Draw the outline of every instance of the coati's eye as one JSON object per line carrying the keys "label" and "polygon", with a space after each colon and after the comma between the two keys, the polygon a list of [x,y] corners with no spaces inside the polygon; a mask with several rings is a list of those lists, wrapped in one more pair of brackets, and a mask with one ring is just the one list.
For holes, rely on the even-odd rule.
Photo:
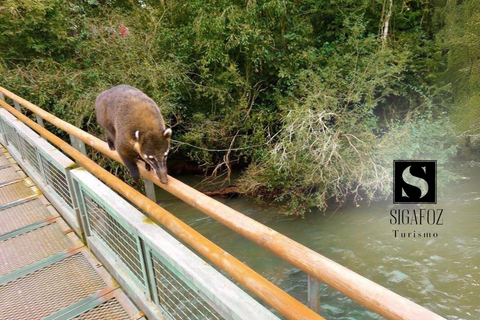
{"label": "coati's eye", "polygon": [[144,154],[144,159],[148,160],[150,162],[155,162],[154,156],[152,155],[150,155]]}

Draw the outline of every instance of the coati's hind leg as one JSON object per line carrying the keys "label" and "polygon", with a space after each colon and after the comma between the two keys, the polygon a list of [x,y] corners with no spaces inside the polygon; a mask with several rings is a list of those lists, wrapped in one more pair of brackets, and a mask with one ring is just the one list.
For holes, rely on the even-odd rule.
{"label": "coati's hind leg", "polygon": [[140,174],[135,160],[130,160],[130,158],[124,156],[120,153],[119,152],[120,157],[122,160],[122,161],[129,170],[131,174],[137,185],[141,186],[140,179]]}

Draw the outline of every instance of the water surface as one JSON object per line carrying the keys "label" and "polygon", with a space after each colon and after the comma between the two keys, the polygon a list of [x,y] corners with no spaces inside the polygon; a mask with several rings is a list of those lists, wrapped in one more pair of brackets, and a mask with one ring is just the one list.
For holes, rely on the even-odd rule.
{"label": "water surface", "polygon": [[[445,194],[439,197],[436,205],[426,205],[421,208],[443,210],[442,219],[443,225],[425,225],[391,226],[390,221],[390,210],[415,207],[393,206],[391,201],[344,207],[336,211],[332,209],[325,213],[313,212],[307,215],[305,219],[292,219],[283,215],[281,207],[271,205],[263,205],[251,200],[240,198],[218,200],[356,272],[448,319],[480,319],[480,166],[473,164],[462,164],[457,170],[463,178],[458,184],[438,187],[445,189]],[[305,304],[307,300],[307,277],[305,273],[234,232],[207,216],[165,193],[160,192],[161,205],[211,240]],[[328,319],[383,319],[333,289],[323,285],[321,295],[321,315]],[[401,233],[429,233],[432,237],[399,237]],[[188,184],[194,183],[195,177],[178,177]],[[399,230],[395,238],[393,230]],[[433,237],[434,232],[439,237]]]}

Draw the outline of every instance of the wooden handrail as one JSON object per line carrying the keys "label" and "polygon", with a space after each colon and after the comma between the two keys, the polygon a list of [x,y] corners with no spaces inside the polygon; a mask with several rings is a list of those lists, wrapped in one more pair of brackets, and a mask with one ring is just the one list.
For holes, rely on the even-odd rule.
{"label": "wooden handrail", "polygon": [[244,285],[256,295],[288,319],[308,320],[312,319],[321,320],[325,319],[253,270],[196,231],[185,223],[133,188],[101,167],[69,144],[42,127],[2,100],[0,100],[0,106],[4,108],[76,161],[84,168],[149,215],[151,219],[161,224],[217,266],[224,270],[237,281]]}
{"label": "wooden handrail", "polygon": [[[257,244],[267,249],[322,282],[323,282],[369,309],[388,319],[396,320],[401,319],[407,320],[414,319],[430,320],[444,318],[421,306],[393,292],[312,250],[266,226],[215,200],[207,196],[174,178],[169,176],[167,185],[162,184],[154,173],[141,168],[142,175],[165,190]],[[121,162],[117,153],[110,150],[105,142],[66,122],[54,116],[35,105],[5,89],[0,86],[0,92],[52,124],[83,141],[87,144],[111,158]]]}

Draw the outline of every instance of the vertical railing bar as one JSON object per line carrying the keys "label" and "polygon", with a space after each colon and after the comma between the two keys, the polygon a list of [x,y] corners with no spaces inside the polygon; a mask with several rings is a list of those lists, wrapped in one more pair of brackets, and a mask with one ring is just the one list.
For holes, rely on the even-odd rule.
{"label": "vertical railing bar", "polygon": [[147,271],[146,252],[145,244],[144,242],[141,238],[139,234],[138,234],[135,229],[135,237],[137,241],[137,249],[139,253],[140,263],[140,265],[142,269],[142,276],[144,283],[145,290],[145,294],[150,297],[151,296],[151,292],[149,284],[150,283],[149,278],[148,269]]}
{"label": "vertical railing bar", "polygon": [[36,151],[40,171],[39,174],[44,183],[46,184],[47,180],[46,179],[46,175],[43,160],[43,154],[42,156],[41,151],[38,147]]}
{"label": "vertical railing bar", "polygon": [[320,281],[308,274],[308,307],[312,310],[318,314],[320,314]]}
{"label": "vertical railing bar", "polygon": [[24,148],[25,148],[23,143],[24,142],[20,140],[23,139],[18,132],[17,130],[17,138],[19,146],[19,150],[18,150],[20,154],[20,158],[24,161],[25,161]]}
{"label": "vertical railing bar", "polygon": [[38,115],[36,113],[36,120],[39,125],[43,127],[45,127],[44,123],[43,118],[42,118]]}
{"label": "vertical railing bar", "polygon": [[[2,117],[0,117],[0,134],[2,138],[2,141],[6,147],[7,143],[6,134],[4,126],[4,121]],[[1,91],[0,93],[1,95]],[[3,97],[3,94],[2,95]]]}
{"label": "vertical railing bar", "polygon": [[69,134],[70,138],[71,144],[74,148],[82,153],[82,154],[87,155],[85,144],[85,143],[74,136],[75,135]]}
{"label": "vertical railing bar", "polygon": [[65,174],[67,185],[68,190],[70,194],[70,196],[73,212],[78,224],[79,232],[79,237],[86,242],[86,237],[84,234],[84,228],[80,210],[79,205],[78,198],[76,194],[77,191],[74,186],[74,182],[69,168],[66,168]]}
{"label": "vertical railing bar", "polygon": [[10,135],[11,139],[9,139],[9,143],[8,144],[12,146],[14,148],[15,152],[15,154],[21,157],[21,152],[19,149],[18,133],[17,133],[16,129],[13,125],[9,124],[7,124],[9,132],[10,130]]}
{"label": "vertical railing bar", "polygon": [[[6,139],[6,134],[4,126],[4,122],[2,117],[0,117],[0,128],[1,132],[0,133],[2,136],[2,140],[5,146],[5,148],[8,144],[7,137]],[[1,91],[0,93],[0,100],[2,100],[6,102],[4,94]]]}
{"label": "vertical railing bar", "polygon": [[7,145],[9,146],[13,145],[11,137],[11,132],[9,124],[8,124],[5,122],[4,124],[5,138]]}
{"label": "vertical railing bar", "polygon": [[6,134],[5,122],[3,118],[4,117],[0,117],[0,127],[3,140],[5,148],[8,144],[7,133]]}
{"label": "vertical railing bar", "polygon": [[158,292],[156,284],[155,275],[153,267],[152,250],[149,245],[144,242],[144,254],[146,265],[146,270],[148,274],[148,284],[150,292],[150,298],[156,305],[160,305],[158,297]]}
{"label": "vertical railing bar", "polygon": [[21,112],[21,107],[19,103],[15,100],[13,100],[15,108],[16,109]]}
{"label": "vertical railing bar", "polygon": [[165,318],[169,320],[173,320],[170,315],[167,309],[166,310],[160,301],[159,296],[160,295],[156,284],[156,279],[154,267],[153,262],[153,250],[144,241],[147,264],[147,268],[149,275],[150,283],[149,283],[151,295],[150,296],[151,301],[155,304]]}
{"label": "vertical railing bar", "polygon": [[19,149],[22,149],[20,150],[19,150],[22,160],[27,161],[28,161],[27,154],[28,153],[27,148],[27,139],[24,135],[19,132],[21,131],[17,131],[17,138],[19,142]]}
{"label": "vertical railing bar", "polygon": [[91,235],[89,223],[88,218],[88,211],[86,208],[82,191],[79,182],[75,180],[71,177],[72,184],[74,189],[75,201],[78,207],[78,212],[79,226],[83,239],[84,243],[87,243],[86,239]]}
{"label": "vertical railing bar", "polygon": [[145,189],[145,194],[148,198],[156,203],[157,203],[156,188],[158,188],[154,183],[149,180],[145,178],[143,178],[144,185]]}

